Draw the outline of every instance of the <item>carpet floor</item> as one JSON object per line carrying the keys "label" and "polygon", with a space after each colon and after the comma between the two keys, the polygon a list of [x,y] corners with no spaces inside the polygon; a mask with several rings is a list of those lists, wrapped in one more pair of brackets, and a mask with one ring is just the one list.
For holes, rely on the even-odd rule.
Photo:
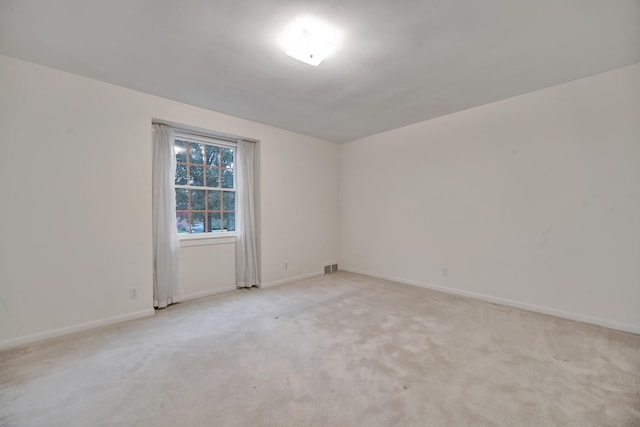
{"label": "carpet floor", "polygon": [[238,291],[175,305],[156,313],[154,317],[106,327],[0,353],[0,426],[545,426],[640,426],[640,336],[348,273],[341,272],[270,289]]}

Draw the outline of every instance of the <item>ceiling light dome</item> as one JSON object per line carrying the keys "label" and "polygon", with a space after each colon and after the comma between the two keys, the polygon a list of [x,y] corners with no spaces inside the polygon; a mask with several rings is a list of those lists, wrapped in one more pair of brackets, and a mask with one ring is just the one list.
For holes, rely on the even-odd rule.
{"label": "ceiling light dome", "polygon": [[317,66],[325,59],[337,51],[341,45],[342,39],[342,33],[337,29],[331,25],[317,18],[308,15],[304,15],[296,18],[286,27],[281,36],[281,46],[286,54],[298,60],[313,66]]}

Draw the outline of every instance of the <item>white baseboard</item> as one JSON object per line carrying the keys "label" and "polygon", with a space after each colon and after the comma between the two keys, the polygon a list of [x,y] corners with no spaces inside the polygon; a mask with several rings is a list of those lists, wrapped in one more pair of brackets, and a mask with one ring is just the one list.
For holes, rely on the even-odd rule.
{"label": "white baseboard", "polygon": [[261,284],[260,287],[264,289],[287,284],[302,280],[320,276],[325,273],[321,271],[317,271],[319,272],[315,272],[297,276],[284,279]]}
{"label": "white baseboard", "polygon": [[0,351],[6,350],[55,338],[77,332],[127,321],[146,317],[154,315],[155,311],[152,307],[141,311],[97,320],[76,325],[56,329],[11,339],[0,342]]}
{"label": "white baseboard", "polygon": [[516,301],[458,289],[435,285],[427,283],[404,279],[393,276],[365,271],[349,267],[342,266],[340,270],[349,272],[387,280],[403,284],[430,289],[453,295],[471,298],[497,304],[553,316],[580,322],[601,326],[608,328],[640,335],[640,326],[636,325],[621,323],[587,315],[560,310]]}
{"label": "white baseboard", "polygon": [[222,288],[192,293],[181,295],[177,298],[177,302],[184,302],[195,299],[200,298],[211,296],[236,290],[238,288],[235,286],[230,286],[228,287]]}

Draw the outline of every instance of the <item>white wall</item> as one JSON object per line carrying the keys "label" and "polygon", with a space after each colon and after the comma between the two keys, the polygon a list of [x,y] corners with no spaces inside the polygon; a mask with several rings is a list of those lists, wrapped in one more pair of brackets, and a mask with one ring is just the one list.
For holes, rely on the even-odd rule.
{"label": "white wall", "polygon": [[[319,273],[324,262],[337,260],[338,197],[330,197],[338,192],[338,146],[327,142],[17,60],[0,55],[0,199],[2,203],[0,231],[0,348],[90,326],[152,313],[151,226],[151,120],[155,118],[260,140],[260,186],[262,281],[272,285],[295,277]],[[232,288],[234,244],[221,246],[181,248],[180,272],[185,295]],[[185,273],[185,265],[198,265],[209,256],[211,264],[204,269]],[[213,278],[209,284],[197,284],[197,280],[218,272],[227,279]],[[130,287],[138,288],[139,298],[131,301],[128,296]]]}
{"label": "white wall", "polygon": [[223,238],[199,239],[182,239],[180,243],[178,273],[179,291],[178,299],[182,301],[211,295],[236,289],[235,237],[221,237]]}
{"label": "white wall", "polygon": [[440,287],[451,292],[477,296],[640,333],[640,65],[635,65],[347,143],[341,147],[341,267],[419,285]]}

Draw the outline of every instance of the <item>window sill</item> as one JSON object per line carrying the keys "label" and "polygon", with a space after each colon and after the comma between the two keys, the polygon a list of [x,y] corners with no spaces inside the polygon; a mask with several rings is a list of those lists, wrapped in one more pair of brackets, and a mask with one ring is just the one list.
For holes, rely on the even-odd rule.
{"label": "window sill", "polygon": [[178,235],[179,243],[180,247],[204,246],[236,243],[236,233],[232,232],[226,232],[228,233],[210,234],[186,235]]}

